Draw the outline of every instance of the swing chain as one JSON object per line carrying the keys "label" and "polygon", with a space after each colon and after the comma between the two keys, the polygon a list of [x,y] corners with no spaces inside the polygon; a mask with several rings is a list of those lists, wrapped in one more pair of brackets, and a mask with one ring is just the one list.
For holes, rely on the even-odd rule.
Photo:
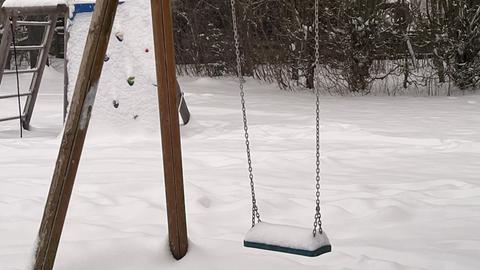
{"label": "swing chain", "polygon": [[241,60],[240,45],[238,29],[237,23],[236,8],[236,0],[231,0],[232,12],[232,20],[234,35],[235,46],[236,60],[236,64],[237,74],[240,82],[239,85],[240,92],[244,131],[246,150],[248,164],[248,168],[250,183],[252,202],[252,227],[255,227],[256,221],[261,222],[260,216],[257,205],[255,191],[253,171],[249,137],[246,107],[244,87],[245,82],[242,71]]}
{"label": "swing chain", "polygon": [[[322,234],[323,232],[322,227],[320,205],[320,111],[319,92],[319,88],[316,82],[314,82],[314,86],[316,95],[316,204],[314,220],[313,236],[315,237],[317,233],[317,226],[318,228],[318,233]],[[314,72],[318,71],[320,59],[320,53],[319,30],[319,0],[315,0],[315,22],[314,20],[315,28],[315,61]]]}

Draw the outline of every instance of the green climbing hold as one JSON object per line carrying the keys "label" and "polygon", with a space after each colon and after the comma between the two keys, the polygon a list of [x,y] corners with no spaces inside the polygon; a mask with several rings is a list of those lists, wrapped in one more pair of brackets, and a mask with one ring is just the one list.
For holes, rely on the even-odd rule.
{"label": "green climbing hold", "polygon": [[130,76],[127,80],[128,84],[131,86],[133,86],[135,82],[135,77],[134,76]]}

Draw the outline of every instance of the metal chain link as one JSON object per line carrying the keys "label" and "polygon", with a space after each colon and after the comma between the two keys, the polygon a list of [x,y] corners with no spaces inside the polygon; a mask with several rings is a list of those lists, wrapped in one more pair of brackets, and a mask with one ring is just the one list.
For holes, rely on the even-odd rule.
{"label": "metal chain link", "polygon": [[[314,221],[313,235],[316,236],[318,226],[318,231],[321,235],[323,232],[321,219],[320,202],[320,111],[319,92],[319,88],[314,78],[314,87],[316,95],[316,203]],[[315,58],[315,71],[318,71],[320,59],[320,53],[319,30],[319,0],[315,0]]]}
{"label": "metal chain link", "polygon": [[252,202],[252,227],[255,227],[256,221],[261,222],[261,220],[257,205],[255,191],[253,171],[249,137],[246,107],[245,99],[244,84],[245,82],[242,71],[239,37],[237,22],[236,9],[236,0],[231,0],[232,14],[232,19],[235,43],[236,63],[237,72],[239,80],[239,86],[240,92],[243,122],[245,141],[249,175],[251,192]]}

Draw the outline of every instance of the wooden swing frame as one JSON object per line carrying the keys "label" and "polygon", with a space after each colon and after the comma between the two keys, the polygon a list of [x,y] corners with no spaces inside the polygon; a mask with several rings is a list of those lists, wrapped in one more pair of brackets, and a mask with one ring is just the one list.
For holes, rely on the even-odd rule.
{"label": "wooden swing frame", "polygon": [[[98,83],[100,78],[116,12],[118,0],[97,0],[91,23],[75,89],[71,103],[70,112],[67,119],[61,144],[38,236],[37,246],[35,252],[34,270],[49,270],[53,268],[77,172],[96,94]],[[188,246],[183,181],[183,176],[179,120],[177,106],[176,77],[173,29],[170,0],[151,0],[157,79],[157,85],[162,143],[165,189],[166,193],[169,243],[172,254],[178,261],[187,254]]]}

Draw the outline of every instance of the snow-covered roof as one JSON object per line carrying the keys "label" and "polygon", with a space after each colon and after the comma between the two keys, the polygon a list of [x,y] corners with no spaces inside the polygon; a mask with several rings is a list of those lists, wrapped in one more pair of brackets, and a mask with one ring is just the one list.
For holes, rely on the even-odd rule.
{"label": "snow-covered roof", "polygon": [[74,4],[89,4],[94,3],[97,1],[95,0],[74,0],[74,2],[73,0]]}
{"label": "snow-covered roof", "polygon": [[8,8],[17,7],[36,7],[55,6],[62,4],[66,5],[70,4],[71,0],[7,0],[3,3],[2,7],[10,7]]}

